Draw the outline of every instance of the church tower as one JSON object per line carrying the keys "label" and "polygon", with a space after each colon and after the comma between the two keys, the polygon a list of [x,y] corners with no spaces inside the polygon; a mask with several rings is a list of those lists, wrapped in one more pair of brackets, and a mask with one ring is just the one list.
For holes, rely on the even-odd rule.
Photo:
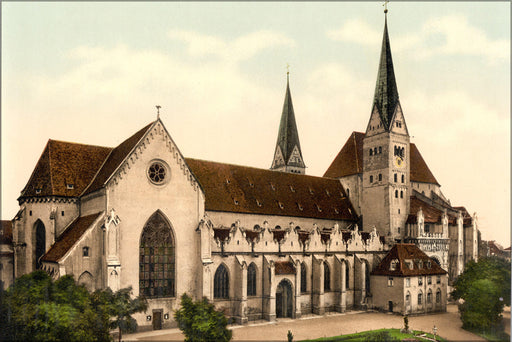
{"label": "church tower", "polygon": [[276,146],[274,157],[271,168],[269,169],[273,170],[292,173],[305,174],[305,166],[302,155],[294,112],[289,84],[289,72],[287,72],[287,84],[285,98],[281,118]]}
{"label": "church tower", "polygon": [[408,216],[410,205],[410,139],[400,103],[394,72],[387,26],[387,8],[385,14],[385,22],[381,53],[375,92],[370,118],[363,141],[363,179],[362,208],[363,230],[370,231],[375,227],[381,236],[385,236],[392,239],[402,239],[405,232],[405,224]]}

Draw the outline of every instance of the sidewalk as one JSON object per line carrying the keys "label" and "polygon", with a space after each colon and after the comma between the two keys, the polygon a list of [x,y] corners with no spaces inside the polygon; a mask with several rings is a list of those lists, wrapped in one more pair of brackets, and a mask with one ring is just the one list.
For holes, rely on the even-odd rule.
{"label": "sidewalk", "polygon": [[[403,316],[376,312],[351,311],[346,313],[333,313],[322,316],[308,315],[299,319],[279,319],[274,322],[263,321],[253,324],[244,326],[236,325],[230,326],[233,332],[233,341],[287,341],[287,330],[291,330],[294,336],[294,341],[323,337],[327,337],[383,328],[403,328]],[[437,328],[437,334],[451,341],[486,341],[480,337],[462,329],[456,305],[448,305],[446,313],[409,317],[409,329],[431,332],[435,324]],[[123,341],[183,341],[184,337],[179,329],[170,329],[166,330],[154,331],[125,335]]]}

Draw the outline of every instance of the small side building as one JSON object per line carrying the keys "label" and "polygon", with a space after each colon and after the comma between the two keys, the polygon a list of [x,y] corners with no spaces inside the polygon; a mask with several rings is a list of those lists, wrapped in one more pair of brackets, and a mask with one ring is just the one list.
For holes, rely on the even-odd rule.
{"label": "small side building", "polygon": [[371,273],[371,288],[373,308],[378,310],[403,314],[421,314],[433,312],[446,312],[447,296],[447,287],[448,281],[447,272],[414,244],[396,244]]}

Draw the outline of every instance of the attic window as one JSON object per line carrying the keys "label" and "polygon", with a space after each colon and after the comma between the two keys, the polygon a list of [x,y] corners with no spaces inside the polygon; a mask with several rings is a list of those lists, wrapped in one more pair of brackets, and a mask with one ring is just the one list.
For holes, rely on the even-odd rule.
{"label": "attic window", "polygon": [[83,257],[89,257],[89,247],[85,246],[87,247],[83,247]]}
{"label": "attic window", "polygon": [[318,204],[315,204],[317,208],[318,211],[321,212],[322,212],[322,210],[319,206]]}
{"label": "attic window", "polygon": [[235,205],[238,205],[239,203],[239,201],[235,199],[233,199]]}
{"label": "attic window", "polygon": [[259,207],[263,206],[262,205],[261,201],[260,203],[258,199],[256,199],[256,203],[258,206]]}
{"label": "attic window", "polygon": [[254,188],[254,184],[248,177],[247,179],[251,188]]}
{"label": "attic window", "polygon": [[399,263],[400,262],[396,259],[395,259],[391,261],[390,266],[390,270],[392,271],[396,270]]}
{"label": "attic window", "polygon": [[295,190],[293,186],[292,185],[288,186],[290,187],[291,192],[295,192]]}
{"label": "attic window", "polygon": [[66,184],[67,189],[70,190],[74,189],[74,184],[67,183],[69,184]]}
{"label": "attic window", "polygon": [[37,193],[35,194],[40,194],[42,190],[43,189],[37,188],[36,188],[35,192]]}
{"label": "attic window", "polygon": [[297,203],[298,209],[301,211],[303,211],[303,206],[302,208],[301,204]]}
{"label": "attic window", "polygon": [[230,180],[228,179],[226,179],[226,184],[230,184]]}
{"label": "attic window", "polygon": [[278,206],[281,208],[279,209],[284,209],[284,205],[280,202],[278,200]]}

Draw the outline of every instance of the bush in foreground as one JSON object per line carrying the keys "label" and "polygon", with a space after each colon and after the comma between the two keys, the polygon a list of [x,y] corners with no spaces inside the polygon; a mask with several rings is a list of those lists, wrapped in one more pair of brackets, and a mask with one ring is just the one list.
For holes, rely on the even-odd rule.
{"label": "bush in foreground", "polygon": [[181,298],[181,308],[175,312],[174,316],[181,331],[182,330],[186,337],[185,341],[191,342],[208,341],[230,341],[232,336],[232,331],[227,328],[227,320],[223,313],[216,311],[213,304],[209,303],[206,298],[195,302],[187,294],[183,294]]}

